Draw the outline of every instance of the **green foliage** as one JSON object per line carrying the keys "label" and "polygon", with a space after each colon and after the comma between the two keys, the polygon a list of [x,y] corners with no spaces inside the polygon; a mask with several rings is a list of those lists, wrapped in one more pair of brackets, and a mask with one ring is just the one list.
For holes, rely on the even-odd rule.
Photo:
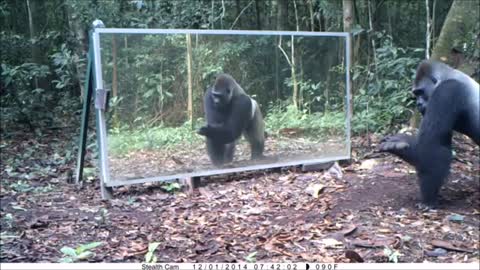
{"label": "green foliage", "polygon": [[245,257],[245,260],[249,263],[254,263],[256,262],[256,258],[257,252],[253,252],[249,254]]}
{"label": "green foliage", "polygon": [[[322,102],[325,103],[325,96],[323,95],[323,91],[326,83],[325,82],[321,82],[315,83],[310,80],[306,80],[308,81],[302,81],[298,82],[298,84],[300,91],[301,95],[303,95],[304,100],[305,100],[302,105],[309,112],[311,112],[314,105],[319,104]],[[294,84],[289,81],[288,85],[293,85]]]}
{"label": "green foliage", "polygon": [[157,249],[160,244],[161,243],[155,242],[153,243],[149,243],[148,247],[148,251],[145,255],[145,263],[155,263],[157,262],[157,258],[154,254],[155,250]]}
{"label": "green foliage", "polygon": [[4,220],[8,227],[9,228],[13,228],[14,219],[12,214],[10,213],[6,213],[3,217],[2,219]]}
{"label": "green foliage", "polygon": [[[31,128],[38,126],[55,122],[57,117],[71,114],[72,110],[79,107],[79,103],[77,99],[72,99],[70,95],[66,92],[58,92],[47,89],[36,87],[38,82],[47,78],[51,73],[48,66],[31,63],[26,63],[16,66],[11,66],[6,64],[2,64],[1,80],[3,81],[6,91],[2,96],[2,115],[6,123],[2,122],[3,128],[11,121],[26,124]],[[56,86],[61,90],[68,85],[61,85],[60,82]],[[64,80],[69,80],[67,76],[63,76]]]}
{"label": "green foliage", "polygon": [[62,89],[74,87],[74,82],[76,82],[76,74],[77,68],[81,69],[85,64],[85,59],[81,59],[78,55],[74,54],[67,46],[66,44],[62,44],[59,51],[55,53],[50,56],[53,62],[53,65],[56,67],[54,71],[58,79],[52,81],[57,89]]}
{"label": "green foliage", "polygon": [[190,123],[188,122],[178,128],[162,126],[147,128],[147,127],[132,131],[126,129],[114,129],[109,136],[109,153],[116,155],[121,155],[135,149],[152,150],[159,149],[168,150],[183,145],[187,145],[191,143],[199,143],[203,141],[203,138],[192,131]]}
{"label": "green foliage", "polygon": [[135,203],[136,199],[137,198],[133,197],[129,196],[127,200],[127,204],[129,205],[133,205]]}
{"label": "green foliage", "polygon": [[13,234],[8,234],[10,233],[6,231],[2,231],[0,234],[0,245],[4,246],[5,242],[3,241],[7,240],[9,242],[13,240],[11,239],[16,239],[20,238],[20,236]]}
{"label": "green foliage", "polygon": [[104,225],[106,224],[110,215],[107,209],[103,208],[101,208],[98,212],[97,214],[100,214],[97,216],[95,216],[95,220],[97,220],[99,224]]}
{"label": "green foliage", "polygon": [[9,185],[10,188],[16,192],[21,193],[33,192],[34,193],[44,193],[49,192],[53,190],[53,188],[49,183],[45,186],[36,187],[32,187],[27,181],[21,180],[17,180],[19,181],[14,182]]}
{"label": "green foliage", "polygon": [[33,190],[33,186],[32,188],[26,181],[18,180],[18,181],[11,184],[10,185],[11,188],[17,192],[23,193],[26,192]]}
{"label": "green foliage", "polygon": [[417,49],[405,49],[396,47],[393,43],[391,37],[377,32],[377,39],[381,45],[376,51],[377,61],[366,66],[357,65],[354,69],[352,78],[355,85],[360,85],[355,94],[354,105],[354,118],[352,124],[353,133],[372,132],[384,132],[401,123],[405,122],[412,114],[413,100],[410,92],[412,79],[414,75],[416,67],[420,59],[414,56],[420,56],[423,50]]}
{"label": "green foliage", "polygon": [[[29,50],[31,45],[28,39],[22,35],[10,33],[5,31],[0,31],[0,42],[2,45],[2,52],[5,51],[9,53],[0,53],[0,57],[1,63],[5,63],[6,65],[15,66],[23,64],[21,63],[31,62],[26,59],[24,54]],[[2,10],[9,15],[8,11]],[[4,0],[0,3],[6,3]]]}
{"label": "green foliage", "polygon": [[[105,74],[107,88],[114,90],[118,95],[112,97],[110,101],[112,127],[117,128],[125,124],[136,127],[144,125],[149,126],[166,123],[168,125],[178,125],[186,121],[188,116],[186,112],[187,83],[185,79],[187,75],[187,68],[185,59],[186,47],[186,35],[177,34],[173,35],[149,35],[141,36],[141,40],[137,40],[134,35],[127,35],[123,38],[119,35],[106,35],[102,42],[106,47],[102,54],[104,61],[103,69]],[[199,39],[192,48],[193,68],[193,90],[194,118],[202,116],[202,97],[205,86],[210,84],[214,74],[226,71],[239,73],[250,65],[248,59],[244,59],[243,55],[249,53],[255,41],[247,42],[240,38],[234,42],[224,44],[223,39],[208,38],[194,35],[192,39]],[[117,79],[116,89],[113,89],[113,78],[114,73]],[[124,40],[131,40],[136,42],[127,42],[128,46],[120,46]],[[116,43],[117,48],[114,53],[109,44]]]}
{"label": "green foliage", "polygon": [[[109,134],[109,151],[112,155],[121,156],[135,150],[153,150],[162,149],[163,152],[187,145],[198,145],[204,143],[204,138],[191,129],[191,124],[187,122],[179,127],[169,127],[165,126],[149,127],[145,127],[134,130],[126,128],[121,128],[113,129]],[[303,130],[305,135],[317,139],[319,135],[332,135],[336,136],[344,134],[345,130],[345,115],[343,111],[339,111],[319,113],[309,113],[305,110],[301,111],[296,109],[286,102],[276,105],[272,105],[270,109],[266,114],[265,122],[268,132],[273,135],[280,130],[288,128],[297,128]],[[203,124],[202,118],[195,123],[196,128]],[[172,185],[172,189],[177,188]]]}
{"label": "green foliage", "polygon": [[345,117],[344,112],[307,113],[307,111],[298,110],[292,105],[279,104],[271,107],[265,119],[267,130],[272,131],[277,131],[286,128],[296,128],[304,130],[311,134],[312,136],[316,136],[324,134],[329,135],[342,134],[345,130]]}
{"label": "green foliage", "polygon": [[[49,67],[45,65],[40,65],[33,63],[26,63],[16,66],[12,66],[5,64],[1,64],[2,70],[1,74],[3,82],[6,87],[13,87],[14,85],[17,87],[22,87],[31,86],[31,80],[43,78],[50,74]],[[36,93],[41,93],[44,89],[34,89],[33,92]]]}
{"label": "green foliage", "polygon": [[72,248],[67,246],[62,247],[60,251],[63,253],[64,257],[59,260],[60,263],[70,263],[78,261],[86,260],[91,257],[95,256],[95,253],[91,251],[90,250],[94,249],[99,246],[103,244],[103,242],[93,242],[88,244],[80,245],[80,246],[76,248]]}
{"label": "green foliage", "polygon": [[173,192],[177,191],[181,189],[181,185],[177,182],[173,182],[171,183],[167,183],[163,185],[162,186],[163,189],[168,192]]}
{"label": "green foliage", "polygon": [[383,251],[385,256],[389,258],[388,259],[389,262],[398,263],[399,258],[401,255],[398,251],[387,248],[386,247]]}
{"label": "green foliage", "polygon": [[[193,1],[187,0],[153,1],[93,1],[65,0],[61,1],[37,1],[32,7],[33,17],[22,1],[1,1],[0,6],[2,21],[0,40],[4,53],[0,54],[2,90],[2,128],[24,124],[31,126],[70,125],[78,106],[86,55],[87,40],[84,35],[94,19],[101,18],[107,27],[210,29],[273,29],[281,25],[287,30],[342,31],[343,24],[342,3],[335,0],[296,1],[295,12],[289,12],[277,21],[279,1]],[[355,67],[355,120],[353,127],[355,132],[384,131],[406,120],[410,114],[405,108],[411,106],[406,89],[412,73],[412,63],[416,63],[420,54],[414,50],[401,48],[424,47],[425,19],[418,20],[418,14],[424,14],[425,3],[417,1],[382,1],[370,11],[367,1],[359,1],[355,7],[356,18],[353,32],[363,35],[358,29],[369,28],[369,19],[375,23],[374,28],[379,30],[375,63],[371,62],[372,57],[364,38],[354,39],[359,48],[356,60],[367,65]],[[112,98],[112,126],[116,128],[127,126],[179,125],[187,120],[185,109],[186,84],[184,79],[186,75],[185,50],[185,37],[172,35],[166,38],[151,36],[138,43],[138,35],[133,38],[119,35],[116,40],[119,96]],[[277,100],[287,100],[291,94],[290,72],[281,54],[276,63],[266,61],[274,58],[278,40],[257,36],[238,40],[220,38],[204,46],[200,37],[193,37],[194,118],[201,116],[201,95],[212,74],[224,71],[234,74],[241,81],[244,88],[262,104]],[[315,41],[315,50],[308,50],[299,42],[296,46],[297,68],[302,114],[320,116],[311,112],[343,111],[344,99],[340,77],[326,64],[325,70],[316,68],[311,63],[330,63],[340,46],[330,38],[326,47],[323,41]],[[112,42],[106,34],[102,39],[102,54],[107,88],[111,89],[112,68]],[[436,2],[433,37],[437,37],[453,0]],[[480,23],[460,43],[465,50],[467,58],[478,57],[479,52],[476,40]],[[295,115],[287,111],[287,118],[297,125],[309,124],[308,116]],[[326,125],[340,118],[326,114],[321,116]],[[284,3],[287,10],[294,11],[293,1]],[[289,41],[283,40],[283,46],[289,55]],[[258,49],[270,46],[271,50]]]}
{"label": "green foliage", "polygon": [[459,46],[459,47],[463,47],[465,55],[468,57],[466,58],[479,59],[480,57],[480,47],[478,43],[478,34],[480,31],[480,23],[478,20],[475,25],[474,29],[472,29],[464,39],[460,42],[463,46]]}

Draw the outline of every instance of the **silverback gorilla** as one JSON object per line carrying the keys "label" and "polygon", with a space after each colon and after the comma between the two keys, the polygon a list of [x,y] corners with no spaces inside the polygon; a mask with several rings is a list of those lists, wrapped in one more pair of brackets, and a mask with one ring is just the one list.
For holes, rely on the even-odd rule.
{"label": "silverback gorilla", "polygon": [[200,128],[198,132],[201,135],[206,136],[207,151],[211,161],[216,166],[220,166],[233,160],[236,140],[243,134],[248,141],[251,147],[251,159],[263,157],[264,143],[265,139],[263,118],[259,107],[256,101],[247,95],[240,85],[237,83],[233,77],[227,74],[219,74],[216,78],[214,86],[208,88],[204,96],[204,107],[207,123],[207,125]]}
{"label": "silverback gorilla", "polygon": [[470,137],[476,144],[480,146],[480,95],[479,84],[467,75],[440,62],[426,60],[421,62],[417,70],[412,90],[416,98],[417,107],[423,116],[417,137],[404,134],[399,134],[384,138],[378,150],[392,153],[415,167],[417,172],[423,203],[428,206],[435,207],[437,203],[439,191],[449,173],[452,156],[452,131],[457,131]]}

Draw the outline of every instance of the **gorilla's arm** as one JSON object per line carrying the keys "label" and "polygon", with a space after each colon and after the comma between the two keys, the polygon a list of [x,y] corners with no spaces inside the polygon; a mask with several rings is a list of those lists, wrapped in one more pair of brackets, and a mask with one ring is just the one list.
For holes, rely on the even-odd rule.
{"label": "gorilla's arm", "polygon": [[417,163],[417,156],[416,152],[417,144],[417,137],[413,135],[403,134],[396,134],[396,135],[385,137],[387,138],[383,139],[379,146],[379,151],[384,152],[388,152],[397,156],[411,165],[415,166]]}
{"label": "gorilla's arm", "polygon": [[245,95],[240,95],[233,98],[232,99],[229,116],[225,119],[224,123],[218,123],[218,113],[208,108],[213,108],[210,98],[206,100],[207,118],[207,126],[201,127],[198,133],[207,137],[212,138],[217,142],[223,144],[227,144],[233,142],[240,137],[243,131],[251,120],[252,103],[249,97]]}

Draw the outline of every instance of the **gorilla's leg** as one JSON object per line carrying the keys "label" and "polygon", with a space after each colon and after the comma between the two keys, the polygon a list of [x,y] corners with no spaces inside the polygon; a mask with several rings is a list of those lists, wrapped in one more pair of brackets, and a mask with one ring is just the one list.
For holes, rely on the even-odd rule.
{"label": "gorilla's leg", "polygon": [[258,137],[247,135],[246,137],[250,144],[251,148],[251,159],[258,159],[263,157],[264,145],[264,140]]}
{"label": "gorilla's leg", "polygon": [[464,111],[464,104],[469,98],[459,90],[464,86],[460,83],[452,80],[446,80],[439,84],[432,95],[421,123],[419,131],[418,140],[416,144],[416,156],[415,165],[419,179],[423,202],[430,206],[435,206],[440,188],[445,181],[449,173],[452,156],[451,150],[453,129],[455,124],[460,118]]}
{"label": "gorilla's leg", "polygon": [[243,134],[249,143],[251,148],[251,159],[262,158],[264,149],[265,139],[264,123],[262,115],[260,109],[257,107],[253,117],[252,121]]}
{"label": "gorilla's leg", "polygon": [[235,149],[235,142],[225,145],[225,150],[224,159],[226,163],[229,163],[233,161]]}
{"label": "gorilla's leg", "polygon": [[429,206],[436,206],[439,192],[441,187],[449,173],[452,156],[450,147],[444,146],[439,146],[434,144],[430,145],[428,143],[421,145],[419,144],[418,150],[422,158],[419,161],[416,166],[423,203]]}
{"label": "gorilla's leg", "polygon": [[225,150],[225,145],[216,143],[215,141],[209,138],[208,137],[206,141],[207,145],[207,152],[213,165],[218,166],[220,166],[224,164],[225,160],[225,154],[226,148]]}

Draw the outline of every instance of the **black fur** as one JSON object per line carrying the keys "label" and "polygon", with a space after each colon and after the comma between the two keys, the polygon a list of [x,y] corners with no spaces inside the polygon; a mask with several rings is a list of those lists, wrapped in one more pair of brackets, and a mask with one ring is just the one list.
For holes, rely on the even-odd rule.
{"label": "black fur", "polygon": [[[423,203],[430,206],[436,206],[439,190],[449,173],[452,156],[451,148],[453,131],[458,131],[468,136],[480,146],[480,134],[479,91],[478,84],[458,74],[460,72],[442,64],[442,72],[435,71],[447,78],[438,81],[431,79],[433,72],[429,71],[422,75],[422,64],[418,69],[413,91],[417,99],[417,106],[423,116],[418,136],[412,136],[404,134],[399,134],[388,137],[380,144],[380,151],[385,151],[396,155],[415,167],[419,178],[419,182],[422,195]],[[435,64],[428,62],[429,68],[435,68]],[[442,74],[450,69],[453,73]]]}
{"label": "black fur", "polygon": [[396,155],[408,163],[414,166],[417,162],[416,161],[417,156],[413,149],[416,149],[417,137],[415,136],[404,134],[396,134],[396,135],[385,137],[382,141],[380,145],[380,150],[382,151],[389,152]]}
{"label": "black fur", "polygon": [[252,108],[254,102],[230,75],[226,74],[218,75],[214,86],[207,89],[204,98],[204,106],[207,124],[199,129],[198,134],[206,136],[207,142],[207,152],[213,164],[219,166],[232,161],[234,156],[235,147],[235,143],[243,133],[251,146],[251,153],[252,159],[262,157],[263,155],[265,135],[263,118],[258,107]]}

